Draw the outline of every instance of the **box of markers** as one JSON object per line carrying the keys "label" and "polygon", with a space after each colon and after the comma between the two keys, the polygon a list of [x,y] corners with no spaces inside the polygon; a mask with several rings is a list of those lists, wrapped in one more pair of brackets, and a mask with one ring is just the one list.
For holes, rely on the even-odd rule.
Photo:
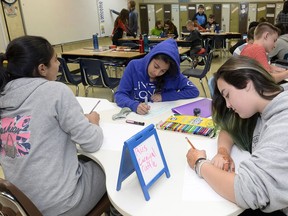
{"label": "box of markers", "polygon": [[190,134],[200,135],[212,138],[213,137],[215,137],[216,133],[216,129],[213,120],[209,118],[205,118],[196,116],[186,115],[171,115],[166,121],[162,121],[157,124],[157,128],[163,130],[172,131]]}

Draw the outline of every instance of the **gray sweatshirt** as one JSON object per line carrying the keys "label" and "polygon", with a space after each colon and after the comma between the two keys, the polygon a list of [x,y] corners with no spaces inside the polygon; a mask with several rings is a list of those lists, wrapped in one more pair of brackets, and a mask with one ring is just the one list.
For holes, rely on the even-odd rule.
{"label": "gray sweatshirt", "polygon": [[89,123],[88,119],[84,116],[82,109],[72,92],[66,85],[59,82],[51,81],[41,78],[21,78],[9,82],[0,96],[1,120],[0,134],[1,138],[0,149],[0,161],[4,171],[5,177],[23,191],[45,215],[54,215],[65,211],[76,203],[81,199],[84,188],[79,188],[79,182],[82,177],[83,172],[87,173],[83,165],[78,162],[76,144],[77,142],[85,152],[96,152],[101,146],[103,142],[103,134],[102,130],[99,126]]}
{"label": "gray sweatshirt", "polygon": [[273,99],[265,108],[259,119],[253,134],[252,153],[252,157],[247,160],[242,162],[239,167],[238,174],[235,178],[234,184],[236,201],[239,206],[243,208],[260,209],[264,212],[270,212],[283,209],[283,210],[287,215],[288,205],[288,134],[288,98],[287,83],[285,86],[286,90]]}
{"label": "gray sweatshirt", "polygon": [[[286,60],[288,57],[288,34],[284,34],[284,35],[279,36],[275,44],[275,48],[268,54],[270,58],[274,57],[275,55],[277,58],[278,59],[284,59],[284,56],[285,58]],[[286,58],[285,56],[285,55],[287,54]]]}

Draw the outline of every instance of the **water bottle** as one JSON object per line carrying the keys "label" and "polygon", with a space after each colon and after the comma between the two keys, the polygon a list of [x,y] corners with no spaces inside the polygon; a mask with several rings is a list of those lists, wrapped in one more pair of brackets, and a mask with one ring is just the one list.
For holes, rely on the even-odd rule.
{"label": "water bottle", "polygon": [[147,53],[149,52],[149,45],[148,36],[146,35],[144,35],[144,52]]}
{"label": "water bottle", "polygon": [[217,33],[219,33],[220,29],[220,28],[219,24],[216,24],[215,31]]}
{"label": "water bottle", "polygon": [[98,50],[99,48],[98,38],[98,34],[97,33],[93,35],[93,46],[95,50]]}
{"label": "water bottle", "polygon": [[139,51],[140,53],[144,53],[144,41],[141,34],[140,33],[139,42]]}

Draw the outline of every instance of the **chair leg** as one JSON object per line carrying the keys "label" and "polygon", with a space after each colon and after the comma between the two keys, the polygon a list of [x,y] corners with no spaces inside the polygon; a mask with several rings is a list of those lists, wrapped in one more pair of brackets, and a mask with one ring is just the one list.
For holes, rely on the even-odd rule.
{"label": "chair leg", "polygon": [[79,86],[77,84],[76,89],[76,96],[79,96]]}
{"label": "chair leg", "polygon": [[202,80],[203,79],[199,79],[201,85],[206,98],[207,98],[207,94],[204,87]]}
{"label": "chair leg", "polygon": [[85,97],[87,97],[88,96],[89,88],[90,87],[86,87],[85,92]]}

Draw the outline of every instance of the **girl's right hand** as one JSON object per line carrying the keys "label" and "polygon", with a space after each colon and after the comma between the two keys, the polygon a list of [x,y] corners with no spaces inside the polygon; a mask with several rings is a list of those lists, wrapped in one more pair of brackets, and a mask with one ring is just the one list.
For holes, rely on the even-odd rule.
{"label": "girl's right hand", "polygon": [[150,106],[145,104],[146,103],[140,103],[137,108],[137,113],[141,115],[144,115],[148,113],[150,109]]}
{"label": "girl's right hand", "polygon": [[225,171],[235,172],[235,165],[233,160],[225,148],[220,148],[219,147],[218,152],[214,157],[211,162],[213,165]]}

